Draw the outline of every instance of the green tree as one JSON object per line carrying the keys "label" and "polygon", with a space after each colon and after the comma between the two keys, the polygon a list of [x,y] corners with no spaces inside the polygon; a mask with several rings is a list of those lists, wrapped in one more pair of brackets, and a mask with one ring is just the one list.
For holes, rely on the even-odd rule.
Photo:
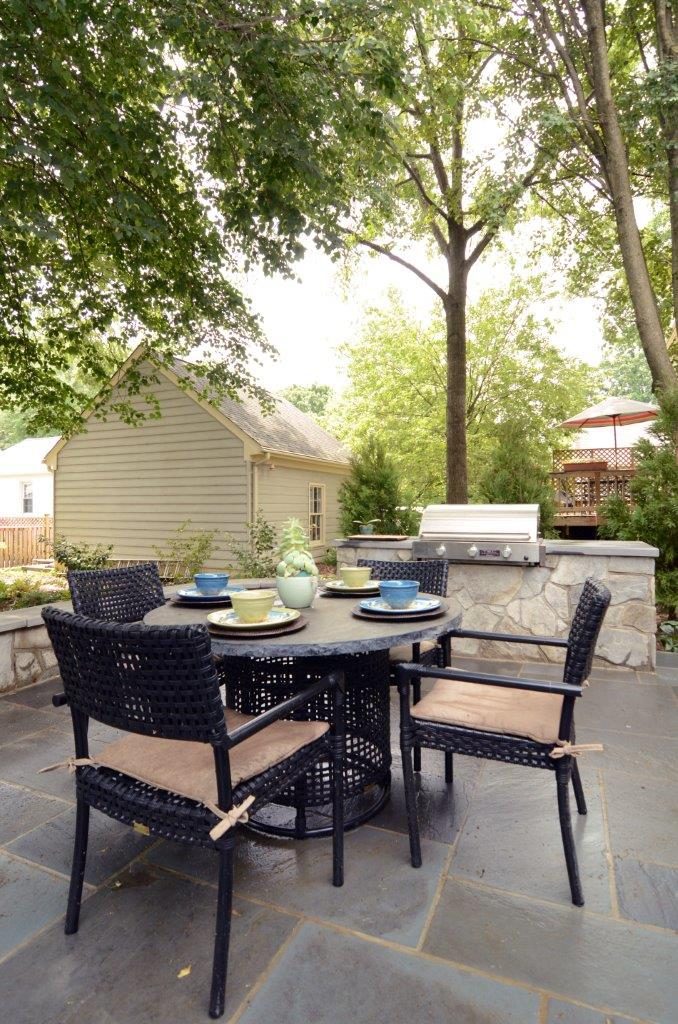
{"label": "green tree", "polygon": [[[360,339],[343,347],[349,384],[329,422],[330,428],[353,448],[372,436],[381,440],[398,469],[408,501],[416,505],[445,499],[446,327],[437,316],[420,323],[393,294],[388,308],[369,310]],[[482,294],[469,310],[469,343],[466,421],[469,438],[470,495],[477,501],[481,471],[497,445],[496,425],[518,419],[529,424],[529,449],[542,465],[548,461],[552,445],[565,447],[557,433],[557,424],[595,399],[595,375],[589,367],[565,356],[550,342],[551,324],[535,315],[533,307],[540,294],[537,281],[514,279],[508,289],[491,289]]]}
{"label": "green tree", "polygon": [[537,503],[540,507],[540,528],[543,536],[552,536],[555,510],[554,493],[550,481],[548,464],[539,458],[540,444],[530,444],[530,424],[517,418],[497,424],[494,437],[496,444],[486,464],[480,469],[477,490],[480,500],[489,503]]}
{"label": "green tree", "polygon": [[[9,0],[0,8],[0,249],[0,407],[40,408],[65,430],[77,425],[82,397],[63,374],[76,362],[82,373],[102,386],[109,375],[100,354],[102,341],[144,342],[162,364],[199,346],[204,362],[190,372],[202,375],[203,394],[212,399],[245,392],[263,396],[252,374],[252,358],[267,348],[257,321],[235,282],[242,267],[258,261],[267,270],[287,270],[303,251],[302,235],[331,248],[338,212],[347,209],[351,197],[342,168],[347,137],[356,132],[377,137],[380,125],[365,94],[373,82],[394,76],[390,54],[371,31],[376,8],[351,0],[331,3],[196,0],[72,0],[64,4]],[[359,71],[363,53],[370,55],[366,79]]]}
{"label": "green tree", "polygon": [[673,614],[678,608],[678,452],[675,439],[678,434],[678,391],[661,393],[661,412],[650,428],[656,443],[647,438],[641,439],[635,447],[637,470],[630,484],[633,507],[619,498],[610,499],[604,506],[605,523],[599,530],[602,536],[630,540],[642,540],[658,548],[660,553],[657,563],[657,599]]}
{"label": "green tree", "polygon": [[[531,135],[541,130],[512,61],[505,58],[517,29],[509,4],[470,4],[461,0],[411,4],[401,1],[385,8],[378,30],[401,57],[402,71],[392,89],[378,88],[367,94],[382,107],[387,146],[355,145],[347,149],[347,165],[356,182],[357,200],[349,217],[340,222],[349,243],[363,247],[402,266],[430,289],[443,314],[445,346],[445,448],[446,496],[451,502],[468,500],[467,449],[467,298],[469,274],[503,229],[509,229],[526,208],[529,188],[554,165],[554,158],[532,142]],[[371,188],[361,187],[366,167],[371,177]],[[426,242],[425,256],[420,245],[413,256],[412,242]],[[431,255],[437,260],[432,271]]]}
{"label": "green tree", "polygon": [[319,423],[323,424],[328,410],[328,406],[334,397],[334,392],[331,386],[317,383],[310,385],[292,385],[280,392],[281,396],[289,401],[302,411],[316,419]]}
{"label": "green tree", "polygon": [[655,236],[652,228],[644,234],[639,227],[635,202],[640,196],[662,207],[670,224],[674,319],[678,310],[678,142],[677,39],[670,4],[659,2],[653,5],[637,0],[619,4],[592,0],[563,4],[553,0],[525,0],[514,16],[523,29],[522,46],[513,52],[523,69],[526,93],[541,97],[541,122],[548,128],[537,144],[556,156],[563,172],[535,192],[545,208],[564,219],[561,238],[590,253],[600,273],[609,276],[610,269],[623,272],[624,290],[652,376],[654,388],[676,388],[678,378],[667,348],[660,284],[664,271],[654,274],[651,249]]}
{"label": "green tree", "polygon": [[340,515],[340,527],[345,536],[357,532],[357,524],[376,520],[377,533],[410,533],[413,528],[413,515],[404,504],[398,473],[395,464],[380,441],[373,439],[363,443],[351,460],[351,475],[342,485],[339,492]]}
{"label": "green tree", "polygon": [[634,330],[616,343],[605,345],[604,358],[600,365],[600,384],[601,392],[608,395],[626,397],[646,402],[652,401],[652,378],[644,355]]}

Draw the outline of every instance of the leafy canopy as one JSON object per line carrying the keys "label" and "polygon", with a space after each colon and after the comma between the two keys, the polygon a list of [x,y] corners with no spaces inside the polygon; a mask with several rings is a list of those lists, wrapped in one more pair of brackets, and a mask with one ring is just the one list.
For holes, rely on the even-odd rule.
{"label": "leafy canopy", "polygon": [[[349,384],[330,420],[330,428],[353,448],[368,438],[376,438],[384,445],[399,472],[408,501],[418,504],[445,499],[445,443],[446,349],[444,323],[435,315],[427,322],[418,322],[393,292],[388,308],[369,310],[360,339],[343,347]],[[556,424],[594,400],[595,376],[589,367],[565,356],[550,342],[551,324],[533,311],[540,292],[537,281],[515,278],[507,289],[496,288],[484,292],[469,310],[469,330],[467,408],[471,497],[478,501],[478,484],[483,468],[498,443],[497,425],[509,422],[517,424],[531,453],[547,469],[552,446],[557,443]]]}
{"label": "leafy canopy", "polygon": [[[85,396],[66,373],[76,361],[82,373],[101,387],[109,377],[99,344],[119,340],[131,347],[144,340],[160,363],[199,347],[205,363],[193,368],[214,398],[245,392],[258,394],[251,361],[268,346],[236,282],[239,272],[253,261],[284,272],[301,253],[304,234],[329,247],[328,231],[350,200],[342,169],[345,138],[355,131],[376,135],[379,122],[365,97],[366,82],[396,74],[389,52],[364,28],[371,25],[372,5],[352,0],[316,4],[193,0],[72,0],[68,4],[9,0],[0,8],[0,407],[39,408],[62,430],[75,426]],[[361,78],[362,53],[370,53],[369,68]]]}

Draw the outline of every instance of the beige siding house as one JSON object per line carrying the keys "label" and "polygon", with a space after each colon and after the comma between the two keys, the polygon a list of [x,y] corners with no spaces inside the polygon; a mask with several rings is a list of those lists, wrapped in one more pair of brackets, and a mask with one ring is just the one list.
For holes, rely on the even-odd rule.
{"label": "beige siding house", "polygon": [[[115,404],[116,385],[133,360],[142,372],[155,373],[159,382],[151,387],[161,410],[161,418],[144,420],[138,427],[129,426],[113,413],[104,420],[89,416],[84,432],[59,441],[44,459],[55,475],[54,501],[55,532],[77,542],[113,545],[113,559],[151,559],[184,520],[191,520],[190,530],[218,530],[219,543],[209,567],[229,565],[231,558],[224,535],[230,533],[244,541],[247,526],[260,508],[266,520],[276,527],[289,516],[297,516],[309,532],[314,553],[319,556],[338,533],[338,490],[348,474],[349,455],[339,442],[289,402],[277,399],[274,413],[264,416],[256,400],[223,401],[217,409],[201,399],[199,394],[180,385],[186,367],[178,360],[173,371],[151,368],[136,352],[115,378],[110,405]],[[143,398],[134,399],[142,408]]]}

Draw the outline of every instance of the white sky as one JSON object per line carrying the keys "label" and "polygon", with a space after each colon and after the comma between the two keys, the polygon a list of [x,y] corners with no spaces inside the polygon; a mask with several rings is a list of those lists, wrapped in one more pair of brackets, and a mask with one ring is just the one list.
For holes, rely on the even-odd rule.
{"label": "white sky", "polygon": [[[395,288],[401,292],[406,306],[424,317],[431,306],[432,292],[409,271],[397,266],[385,257],[365,255],[348,283],[342,277],[339,266],[322,253],[311,250],[296,267],[297,280],[277,276],[268,278],[258,271],[250,272],[244,283],[244,289],[251,298],[255,311],[261,315],[267,336],[280,353],[277,362],[267,360],[259,375],[262,385],[275,392],[292,384],[327,383],[340,390],[345,383],[341,363],[336,351],[338,344],[357,339],[366,307],[386,305],[388,289]],[[548,313],[556,325],[553,340],[565,353],[593,364],[600,362],[602,341],[594,300],[564,298],[549,304]],[[506,263],[495,258],[482,261],[473,269],[470,279],[471,298],[484,288],[497,285],[512,272]]]}

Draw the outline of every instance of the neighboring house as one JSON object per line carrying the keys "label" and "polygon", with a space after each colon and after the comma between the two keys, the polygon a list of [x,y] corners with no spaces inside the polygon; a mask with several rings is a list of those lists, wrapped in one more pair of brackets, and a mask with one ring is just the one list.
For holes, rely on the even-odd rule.
{"label": "neighboring house", "polygon": [[0,519],[10,518],[53,515],[53,476],[44,462],[45,457],[59,439],[57,435],[48,437],[28,438],[0,451]]}
{"label": "neighboring house", "polygon": [[[217,530],[219,543],[208,567],[220,567],[232,561],[223,535],[229,533],[245,541],[246,527],[260,508],[266,520],[277,527],[291,515],[299,518],[309,533],[313,553],[319,556],[338,534],[338,491],[349,470],[349,455],[339,442],[289,402],[277,399],[275,412],[264,416],[257,401],[247,398],[241,403],[226,398],[217,408],[204,401],[196,391],[179,386],[187,367],[177,359],[173,370],[156,369],[143,361],[143,350],[137,350],[114,377],[111,402],[115,402],[117,385],[134,362],[145,373],[155,373],[159,381],[149,388],[160,403],[161,418],[144,420],[138,427],[128,426],[112,413],[105,421],[89,415],[84,431],[55,444],[44,461],[55,471],[55,533],[75,542],[113,544],[113,559],[153,558],[182,522],[191,519],[190,530]],[[137,407],[149,409],[139,397]]]}

